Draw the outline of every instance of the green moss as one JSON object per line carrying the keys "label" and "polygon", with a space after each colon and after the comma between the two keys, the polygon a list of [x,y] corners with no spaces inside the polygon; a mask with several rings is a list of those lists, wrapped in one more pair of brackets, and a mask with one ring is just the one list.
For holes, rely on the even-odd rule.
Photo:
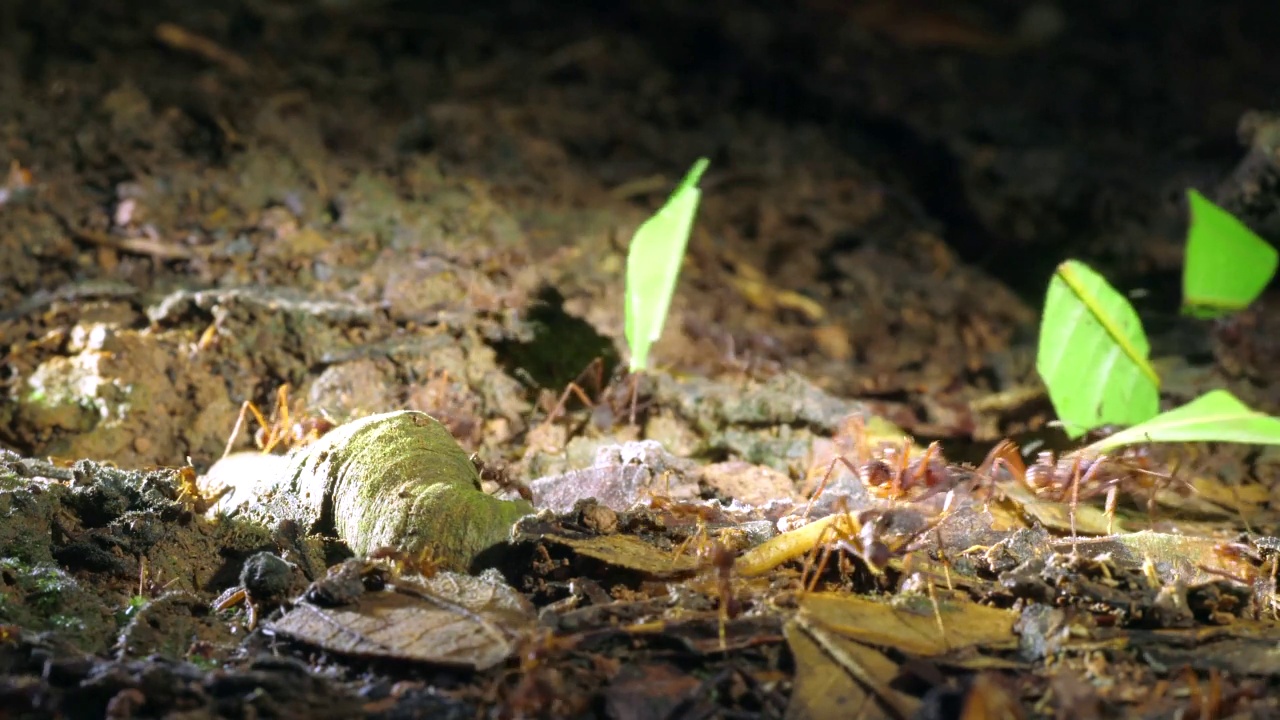
{"label": "green moss", "polygon": [[293,490],[314,521],[332,525],[340,537],[359,555],[386,545],[415,553],[429,546],[445,569],[467,570],[477,554],[507,540],[511,524],[533,509],[528,503],[501,500],[481,492],[478,474],[467,453],[456,442],[445,427],[429,415],[419,412],[400,412],[374,416],[344,425],[294,456],[291,462]]}
{"label": "green moss", "polygon": [[116,626],[104,598],[81,587],[73,577],[51,563],[29,563],[13,557],[0,558],[0,569],[13,584],[8,592],[0,593],[0,619],[37,631],[53,631],[70,643],[86,651],[103,651],[114,639]]}

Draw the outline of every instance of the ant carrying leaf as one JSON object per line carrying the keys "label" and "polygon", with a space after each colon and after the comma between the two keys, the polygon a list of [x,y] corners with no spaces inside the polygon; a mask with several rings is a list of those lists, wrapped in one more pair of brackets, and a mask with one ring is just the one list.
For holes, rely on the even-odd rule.
{"label": "ant carrying leaf", "polygon": [[1116,454],[1098,454],[1080,451],[1057,456],[1050,452],[1041,452],[1031,465],[1026,464],[1016,444],[1006,439],[996,444],[974,474],[980,479],[996,481],[1001,477],[1008,478],[1038,497],[1061,503],[1069,503],[1069,521],[1072,537],[1078,536],[1076,522],[1079,500],[1105,495],[1104,513],[1107,523],[1106,534],[1113,534],[1118,497],[1121,490],[1133,493],[1146,490],[1148,511],[1154,516],[1157,493],[1173,483],[1173,474],[1158,471],[1149,455],[1135,449]]}
{"label": "ant carrying leaf", "polygon": [[591,421],[599,430],[607,430],[615,425],[617,417],[630,405],[630,423],[635,425],[638,387],[636,381],[639,377],[622,370],[616,372],[613,380],[606,382],[606,360],[597,356],[574,380],[569,382],[542,422],[544,426],[552,423],[564,413],[570,398],[575,398],[591,411]]}

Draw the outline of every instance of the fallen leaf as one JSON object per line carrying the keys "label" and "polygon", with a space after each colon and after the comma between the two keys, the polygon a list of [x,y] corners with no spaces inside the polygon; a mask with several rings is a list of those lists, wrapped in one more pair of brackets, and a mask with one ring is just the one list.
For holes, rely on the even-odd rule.
{"label": "fallen leaf", "polygon": [[633,535],[615,534],[611,535],[580,538],[552,535],[542,536],[543,541],[570,547],[577,554],[604,562],[615,567],[641,572],[653,578],[667,578],[686,574],[697,571],[699,567],[699,559],[688,553],[677,555],[671,551],[660,549]]}
{"label": "fallen leaf", "polygon": [[932,604],[925,598],[909,607],[841,593],[811,593],[802,598],[798,616],[803,622],[820,625],[845,637],[872,645],[891,648],[918,656],[937,656],[970,647],[1005,649],[1016,647],[1018,642],[1012,628],[1017,619],[1017,613],[967,602],[944,601],[939,604],[942,632]]}
{"label": "fallen leaf", "polygon": [[888,686],[898,674],[899,666],[880,652],[844,637],[824,627],[808,624],[797,618],[787,623],[783,630],[796,663],[795,684],[786,716],[790,720],[806,720],[824,718],[856,718],[868,720],[887,718],[902,720],[913,717],[920,704],[919,700]]}
{"label": "fallen leaf", "polygon": [[334,652],[376,658],[406,660],[484,670],[504,661],[513,654],[519,638],[533,629],[536,618],[529,601],[506,584],[488,577],[442,572],[428,579],[414,580],[400,579],[386,590],[362,594],[356,603],[335,607],[323,607],[301,601],[281,619],[267,626],[275,633]]}

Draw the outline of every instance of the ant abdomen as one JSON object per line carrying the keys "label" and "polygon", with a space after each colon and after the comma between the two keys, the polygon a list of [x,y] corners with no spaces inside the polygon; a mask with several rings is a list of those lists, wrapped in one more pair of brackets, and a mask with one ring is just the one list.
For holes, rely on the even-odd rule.
{"label": "ant abdomen", "polygon": [[1024,476],[1026,484],[1034,491],[1039,492],[1055,487],[1058,483],[1059,466],[1052,452],[1042,452],[1038,454],[1036,462],[1026,469]]}

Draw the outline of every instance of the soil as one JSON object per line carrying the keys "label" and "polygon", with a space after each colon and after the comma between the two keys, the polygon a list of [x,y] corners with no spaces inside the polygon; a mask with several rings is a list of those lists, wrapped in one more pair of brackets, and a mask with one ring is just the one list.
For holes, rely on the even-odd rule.
{"label": "soil", "polygon": [[[10,2],[0,10],[0,458],[0,717],[163,717],[873,717],[1265,717],[1279,713],[1275,582],[1280,456],[1253,448],[1181,447],[1140,458],[1167,486],[1127,487],[1113,528],[1092,491],[1072,513],[1065,498],[992,491],[973,468],[1000,438],[1067,448],[1033,368],[1039,302],[1054,266],[1070,256],[1089,262],[1135,299],[1163,375],[1166,407],[1223,386],[1260,411],[1280,413],[1275,287],[1247,312],[1214,324],[1177,316],[1186,188],[1197,188],[1273,240],[1280,235],[1274,92],[1280,72],[1271,41],[1280,6],[1269,2],[758,1],[577,3],[482,2],[448,11],[395,0],[153,2]],[[237,514],[217,488],[281,468],[337,424],[401,409],[436,417],[478,465],[457,483],[548,510],[517,523],[509,544],[441,562],[419,544],[356,560],[325,496],[306,519]],[[711,159],[695,229],[652,373],[625,376],[622,302],[627,241],[698,156]],[[362,626],[326,639],[288,613],[304,611],[335,625],[342,605],[377,608],[398,592],[407,628],[465,620],[464,638],[488,637],[482,654],[400,646]],[[867,438],[898,431],[942,448],[911,466],[945,479],[949,494],[867,486]],[[767,544],[799,516],[853,517],[790,554]],[[883,611],[926,620],[906,635],[860,635]],[[872,442],[876,458],[907,460]]]}

